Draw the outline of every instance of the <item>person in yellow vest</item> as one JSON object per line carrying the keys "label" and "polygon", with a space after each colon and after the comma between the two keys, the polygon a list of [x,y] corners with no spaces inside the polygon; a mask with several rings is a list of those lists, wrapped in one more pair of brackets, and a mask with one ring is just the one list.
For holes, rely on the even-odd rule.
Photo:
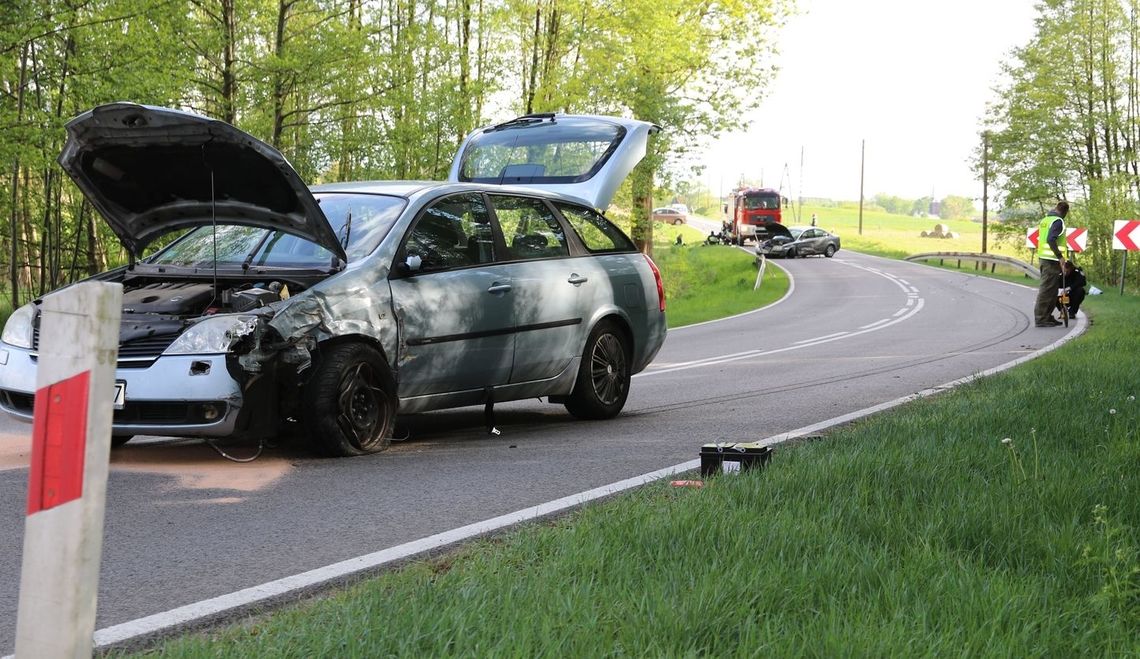
{"label": "person in yellow vest", "polygon": [[1058,241],[1063,241],[1065,234],[1065,221],[1069,208],[1067,201],[1061,201],[1039,222],[1038,241],[1038,256],[1040,272],[1040,280],[1034,315],[1036,327],[1054,327],[1063,324],[1051,315],[1057,305],[1058,290],[1061,283],[1061,269],[1066,259],[1058,245]]}

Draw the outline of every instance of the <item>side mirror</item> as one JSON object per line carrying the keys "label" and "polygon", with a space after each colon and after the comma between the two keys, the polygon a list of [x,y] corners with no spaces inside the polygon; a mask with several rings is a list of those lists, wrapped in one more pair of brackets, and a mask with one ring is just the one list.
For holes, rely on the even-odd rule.
{"label": "side mirror", "polygon": [[395,270],[398,275],[405,276],[419,272],[422,268],[422,258],[418,255],[413,254],[407,255],[404,260],[395,264]]}

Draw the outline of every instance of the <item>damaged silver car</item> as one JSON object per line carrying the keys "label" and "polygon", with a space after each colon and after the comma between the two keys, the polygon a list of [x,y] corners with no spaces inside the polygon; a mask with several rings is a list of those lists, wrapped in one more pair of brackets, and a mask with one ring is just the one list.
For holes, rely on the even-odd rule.
{"label": "damaged silver car", "polygon": [[[397,414],[539,397],[564,405],[573,416],[589,419],[612,418],[624,408],[632,376],[650,363],[665,340],[665,302],[660,273],[602,213],[620,183],[643,156],[653,124],[628,119],[550,114],[530,115],[473,132],[460,148],[447,182],[368,182],[307,187],[278,151],[223,122],[171,109],[118,103],[95,108],[71,121],[60,164],[107,221],[131,256],[129,265],[95,277],[124,284],[113,432],[116,446],[139,434],[215,438],[272,436],[298,424],[315,450],[330,455],[359,455],[387,448]],[[15,310],[0,336],[0,408],[31,421],[40,326],[38,301]],[[176,230],[184,234],[145,258],[145,247]]]}

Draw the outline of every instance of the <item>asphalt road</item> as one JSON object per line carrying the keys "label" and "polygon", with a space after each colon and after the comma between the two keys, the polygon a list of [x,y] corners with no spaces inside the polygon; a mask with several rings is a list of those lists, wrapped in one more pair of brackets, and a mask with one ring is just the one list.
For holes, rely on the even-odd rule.
{"label": "asphalt road", "polygon": [[[700,445],[708,442],[757,440],[865,408],[1012,361],[1057,340],[1070,330],[1032,327],[1033,290],[974,276],[842,251],[834,259],[812,258],[780,263],[793,275],[793,293],[769,308],[730,319],[673,330],[652,367],[636,377],[625,413],[607,422],[576,422],[559,406],[532,401],[497,406],[498,437],[485,434],[480,407],[408,417],[409,439],[378,455],[351,459],[316,459],[296,450],[276,448],[249,465],[224,461],[202,443],[157,439],[129,445],[113,453],[97,628],[106,627],[382,549],[696,458]],[[0,654],[13,648],[26,492],[29,426],[0,420]]]}

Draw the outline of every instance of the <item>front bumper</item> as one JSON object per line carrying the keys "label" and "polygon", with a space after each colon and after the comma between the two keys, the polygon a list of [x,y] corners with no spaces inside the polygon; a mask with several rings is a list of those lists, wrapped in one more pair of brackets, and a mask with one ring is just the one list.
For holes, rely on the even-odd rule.
{"label": "front bumper", "polygon": [[[183,437],[227,437],[234,434],[243,403],[242,386],[228,373],[225,355],[162,355],[146,368],[117,368],[115,375],[116,381],[125,383],[125,405],[114,411],[111,431],[117,435],[133,435],[144,434]],[[33,419],[33,402],[36,389],[37,360],[31,351],[0,343],[0,409],[18,419],[29,422]]]}

